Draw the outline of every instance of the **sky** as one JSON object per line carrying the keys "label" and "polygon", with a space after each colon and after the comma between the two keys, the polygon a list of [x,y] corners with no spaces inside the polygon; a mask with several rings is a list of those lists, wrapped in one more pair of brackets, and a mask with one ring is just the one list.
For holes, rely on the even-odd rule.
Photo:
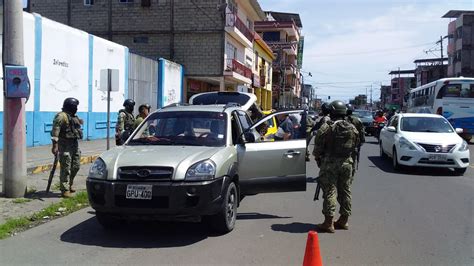
{"label": "sky", "polygon": [[[474,10],[474,0],[258,0],[264,11],[273,11],[299,13],[303,24],[302,32],[304,37],[303,72],[311,72],[312,78],[305,74],[304,81],[316,87],[317,97],[327,101],[327,96],[331,96],[331,101],[336,99],[347,101],[360,94],[368,94],[369,100],[371,85],[373,90],[372,98],[375,102],[380,96],[380,85],[390,85],[391,76],[387,74],[392,70],[415,69],[414,59],[440,58],[440,46],[436,44],[440,37],[447,35],[448,24],[451,19],[441,17],[450,10]],[[446,58],[446,38],[444,44],[444,55]]]}

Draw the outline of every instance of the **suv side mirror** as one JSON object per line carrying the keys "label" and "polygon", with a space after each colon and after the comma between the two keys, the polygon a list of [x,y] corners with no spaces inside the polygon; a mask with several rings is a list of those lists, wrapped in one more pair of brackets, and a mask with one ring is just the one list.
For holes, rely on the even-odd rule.
{"label": "suv side mirror", "polygon": [[455,131],[457,134],[462,134],[464,131],[464,129],[462,128],[456,128]]}
{"label": "suv side mirror", "polygon": [[396,128],[393,126],[388,126],[387,129],[387,131],[392,132],[397,132]]}
{"label": "suv side mirror", "polygon": [[252,132],[245,132],[243,135],[245,142],[250,143],[254,143],[256,141],[255,136]]}

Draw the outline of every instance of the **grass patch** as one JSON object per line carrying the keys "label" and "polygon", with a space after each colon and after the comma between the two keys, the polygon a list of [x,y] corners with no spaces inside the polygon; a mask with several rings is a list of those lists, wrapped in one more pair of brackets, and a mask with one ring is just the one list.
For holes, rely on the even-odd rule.
{"label": "grass patch", "polygon": [[77,193],[73,198],[69,198],[63,199],[58,203],[54,203],[40,211],[30,216],[26,217],[15,218],[9,219],[4,223],[0,225],[0,239],[7,238],[15,233],[20,232],[48,221],[60,217],[65,216],[80,209],[87,207],[89,204],[88,199],[87,192],[83,191]]}
{"label": "grass patch", "polygon": [[31,200],[32,199],[22,198],[16,198],[18,199],[14,199],[12,202],[16,204],[20,204],[30,202]]}

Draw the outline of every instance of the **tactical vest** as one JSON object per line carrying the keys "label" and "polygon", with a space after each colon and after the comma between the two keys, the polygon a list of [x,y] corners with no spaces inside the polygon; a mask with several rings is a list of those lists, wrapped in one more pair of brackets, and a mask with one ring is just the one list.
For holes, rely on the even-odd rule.
{"label": "tactical vest", "polygon": [[125,115],[124,120],[124,130],[127,131],[133,131],[134,129],[134,123],[135,119],[134,119],[133,115],[127,112],[123,109],[121,109],[120,111],[119,109],[119,114],[122,113],[126,114]]}
{"label": "tactical vest", "polygon": [[350,157],[355,150],[357,144],[357,140],[358,134],[357,130],[352,124],[347,121],[343,120],[338,120],[330,125],[330,129],[328,133],[328,147],[329,149],[328,156],[336,158],[346,158]]}
{"label": "tactical vest", "polygon": [[77,116],[72,116],[65,112],[61,112],[66,115],[67,119],[67,123],[63,123],[59,134],[59,138],[68,139],[82,139],[83,137],[83,133],[79,119]]}

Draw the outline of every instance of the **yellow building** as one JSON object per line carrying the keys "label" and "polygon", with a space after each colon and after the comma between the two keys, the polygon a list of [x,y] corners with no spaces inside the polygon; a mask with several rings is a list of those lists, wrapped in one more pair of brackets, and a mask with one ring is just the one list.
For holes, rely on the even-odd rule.
{"label": "yellow building", "polygon": [[252,85],[254,93],[257,97],[257,102],[262,110],[272,110],[272,63],[275,58],[272,50],[258,34],[255,34],[254,43],[254,49],[255,55],[254,66],[252,67],[253,73]]}

